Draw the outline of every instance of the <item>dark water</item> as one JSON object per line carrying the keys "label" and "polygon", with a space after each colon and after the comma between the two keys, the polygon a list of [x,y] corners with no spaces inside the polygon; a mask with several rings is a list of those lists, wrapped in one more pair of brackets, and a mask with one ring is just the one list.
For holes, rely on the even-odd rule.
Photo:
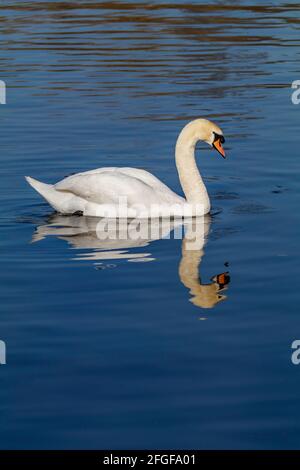
{"label": "dark water", "polygon": [[[1,448],[300,448],[300,368],[291,363],[291,342],[300,337],[299,286],[299,127],[300,107],[291,103],[291,82],[300,78],[300,7],[297,1],[212,1],[208,2],[160,1],[153,2],[39,1],[1,2],[0,10],[2,45],[0,77],[7,84],[7,104],[0,106],[1,164],[1,299],[0,338],[7,343],[7,364],[0,367]],[[148,169],[180,193],[173,157],[176,136],[185,123],[198,116],[214,119],[224,130],[228,160],[224,161],[201,144],[199,161],[213,204],[203,256],[200,249],[186,254],[181,240],[161,239],[142,246],[101,247],[93,230],[93,220],[57,218],[48,206],[22,179],[27,174],[52,183],[70,173],[105,166],[133,166]],[[229,271],[230,281],[221,292],[215,276]]]}

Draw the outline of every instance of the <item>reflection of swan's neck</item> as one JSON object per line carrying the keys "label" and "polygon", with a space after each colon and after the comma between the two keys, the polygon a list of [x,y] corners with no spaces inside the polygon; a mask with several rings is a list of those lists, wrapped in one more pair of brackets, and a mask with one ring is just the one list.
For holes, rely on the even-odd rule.
{"label": "reflection of swan's neck", "polygon": [[213,308],[219,301],[225,300],[226,296],[220,294],[220,284],[214,280],[209,284],[202,284],[199,272],[199,268],[204,252],[202,248],[197,250],[191,250],[187,249],[187,239],[184,239],[182,243],[182,256],[179,267],[179,276],[181,281],[189,290],[192,296],[190,300],[195,306],[203,308]]}
{"label": "reflection of swan's neck", "polygon": [[188,203],[193,204],[204,204],[206,211],[208,211],[210,207],[209,199],[205,185],[196,164],[195,157],[195,149],[197,141],[203,140],[199,134],[199,124],[196,131],[195,125],[193,122],[186,125],[181,132],[177,140],[175,155],[177,168],[181,185]]}
{"label": "reflection of swan's neck", "polygon": [[199,266],[204,253],[203,249],[199,250],[187,250],[186,247],[187,240],[185,238],[182,243],[182,257],[179,266],[179,276],[182,283],[189,289],[191,294],[196,297],[198,296],[202,297],[202,289],[201,282],[199,278]]}

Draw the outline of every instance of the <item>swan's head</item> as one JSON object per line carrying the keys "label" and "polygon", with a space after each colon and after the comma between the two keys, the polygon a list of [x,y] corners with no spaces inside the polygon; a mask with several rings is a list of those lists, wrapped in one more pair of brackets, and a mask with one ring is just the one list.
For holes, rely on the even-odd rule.
{"label": "swan's head", "polygon": [[181,132],[179,136],[178,143],[185,146],[190,144],[195,145],[199,140],[207,143],[214,148],[225,158],[225,151],[222,144],[226,141],[225,140],[222,130],[214,123],[206,119],[201,118],[192,121],[185,126]]}
{"label": "swan's head", "polygon": [[199,131],[202,136],[202,140],[206,142],[211,146],[212,146],[220,153],[223,158],[225,158],[225,151],[222,145],[225,141],[222,130],[213,122],[205,119],[196,120]]}

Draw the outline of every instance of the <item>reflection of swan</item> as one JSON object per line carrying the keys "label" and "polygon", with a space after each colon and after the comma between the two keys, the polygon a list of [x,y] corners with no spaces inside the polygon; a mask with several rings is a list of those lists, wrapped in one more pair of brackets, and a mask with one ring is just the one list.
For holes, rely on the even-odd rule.
{"label": "reflection of swan", "polygon": [[101,260],[120,259],[125,259],[130,260],[140,258],[143,260],[151,260],[154,258],[148,258],[151,253],[131,253],[127,249],[146,247],[151,242],[162,238],[166,238],[174,228],[182,226],[182,220],[154,219],[151,222],[146,219],[138,219],[129,221],[124,219],[115,220],[103,219],[92,217],[62,216],[55,213],[50,219],[48,224],[38,226],[32,238],[32,243],[41,240],[47,236],[55,236],[68,242],[76,249],[92,249],[95,250],[86,254],[77,259]]}
{"label": "reflection of swan", "polygon": [[187,245],[189,242],[190,237],[188,236],[191,226],[189,226],[185,237],[182,243],[182,256],[179,268],[179,276],[182,283],[190,290],[190,294],[192,294],[190,301],[196,306],[204,308],[212,308],[219,302],[226,299],[226,296],[221,294],[221,291],[225,290],[230,280],[228,272],[225,272],[217,275],[212,278],[212,282],[208,284],[202,284],[199,272],[199,267],[204,253],[203,249],[209,228],[209,222],[204,227],[204,236],[198,245],[198,249],[188,249]]}
{"label": "reflection of swan", "polygon": [[139,217],[181,215],[202,215],[208,213],[210,209],[210,203],[206,188],[195,162],[195,147],[197,142],[201,140],[216,148],[221,155],[225,158],[225,153],[222,146],[224,139],[221,129],[210,121],[203,119],[196,119],[185,126],[178,137],[176,145],[176,164],[180,180],[186,199],[176,194],[157,178],[147,171],[134,168],[102,168],[72,175],[53,185],[42,183],[30,177],[26,177],[29,184],[46,199],[53,208],[63,214],[72,214],[76,212],[87,216],[124,217]]}
{"label": "reflection of swan", "polygon": [[[172,230],[176,230],[176,236],[181,235],[183,227],[182,219],[166,220],[142,220],[137,223],[119,220],[118,224],[107,228],[105,236],[102,223],[103,219],[98,219],[94,217],[61,216],[56,214],[50,217],[48,224],[40,225],[33,236],[32,241],[36,242],[48,236],[55,236],[68,242],[74,249],[87,249],[91,251],[80,255],[75,259],[84,260],[92,260],[101,265],[103,261],[121,259],[132,261],[152,261],[151,253],[135,253],[130,250],[134,248],[145,247],[155,240],[169,237]],[[229,276],[227,272],[214,276],[210,284],[202,284],[199,275],[199,267],[204,253],[203,249],[210,229],[210,216],[184,220],[185,236],[182,242],[182,255],[179,267],[179,276],[182,283],[189,289],[192,296],[191,301],[196,307],[211,308],[227,297],[220,293],[226,289],[229,282]]]}

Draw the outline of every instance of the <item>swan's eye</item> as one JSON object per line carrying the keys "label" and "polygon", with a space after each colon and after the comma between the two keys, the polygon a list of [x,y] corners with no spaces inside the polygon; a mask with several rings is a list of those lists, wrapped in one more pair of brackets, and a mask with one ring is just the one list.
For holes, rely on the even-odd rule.
{"label": "swan's eye", "polygon": [[214,137],[215,135],[214,142],[216,141],[220,141],[223,144],[225,141],[225,139],[223,135],[220,135],[214,132]]}

